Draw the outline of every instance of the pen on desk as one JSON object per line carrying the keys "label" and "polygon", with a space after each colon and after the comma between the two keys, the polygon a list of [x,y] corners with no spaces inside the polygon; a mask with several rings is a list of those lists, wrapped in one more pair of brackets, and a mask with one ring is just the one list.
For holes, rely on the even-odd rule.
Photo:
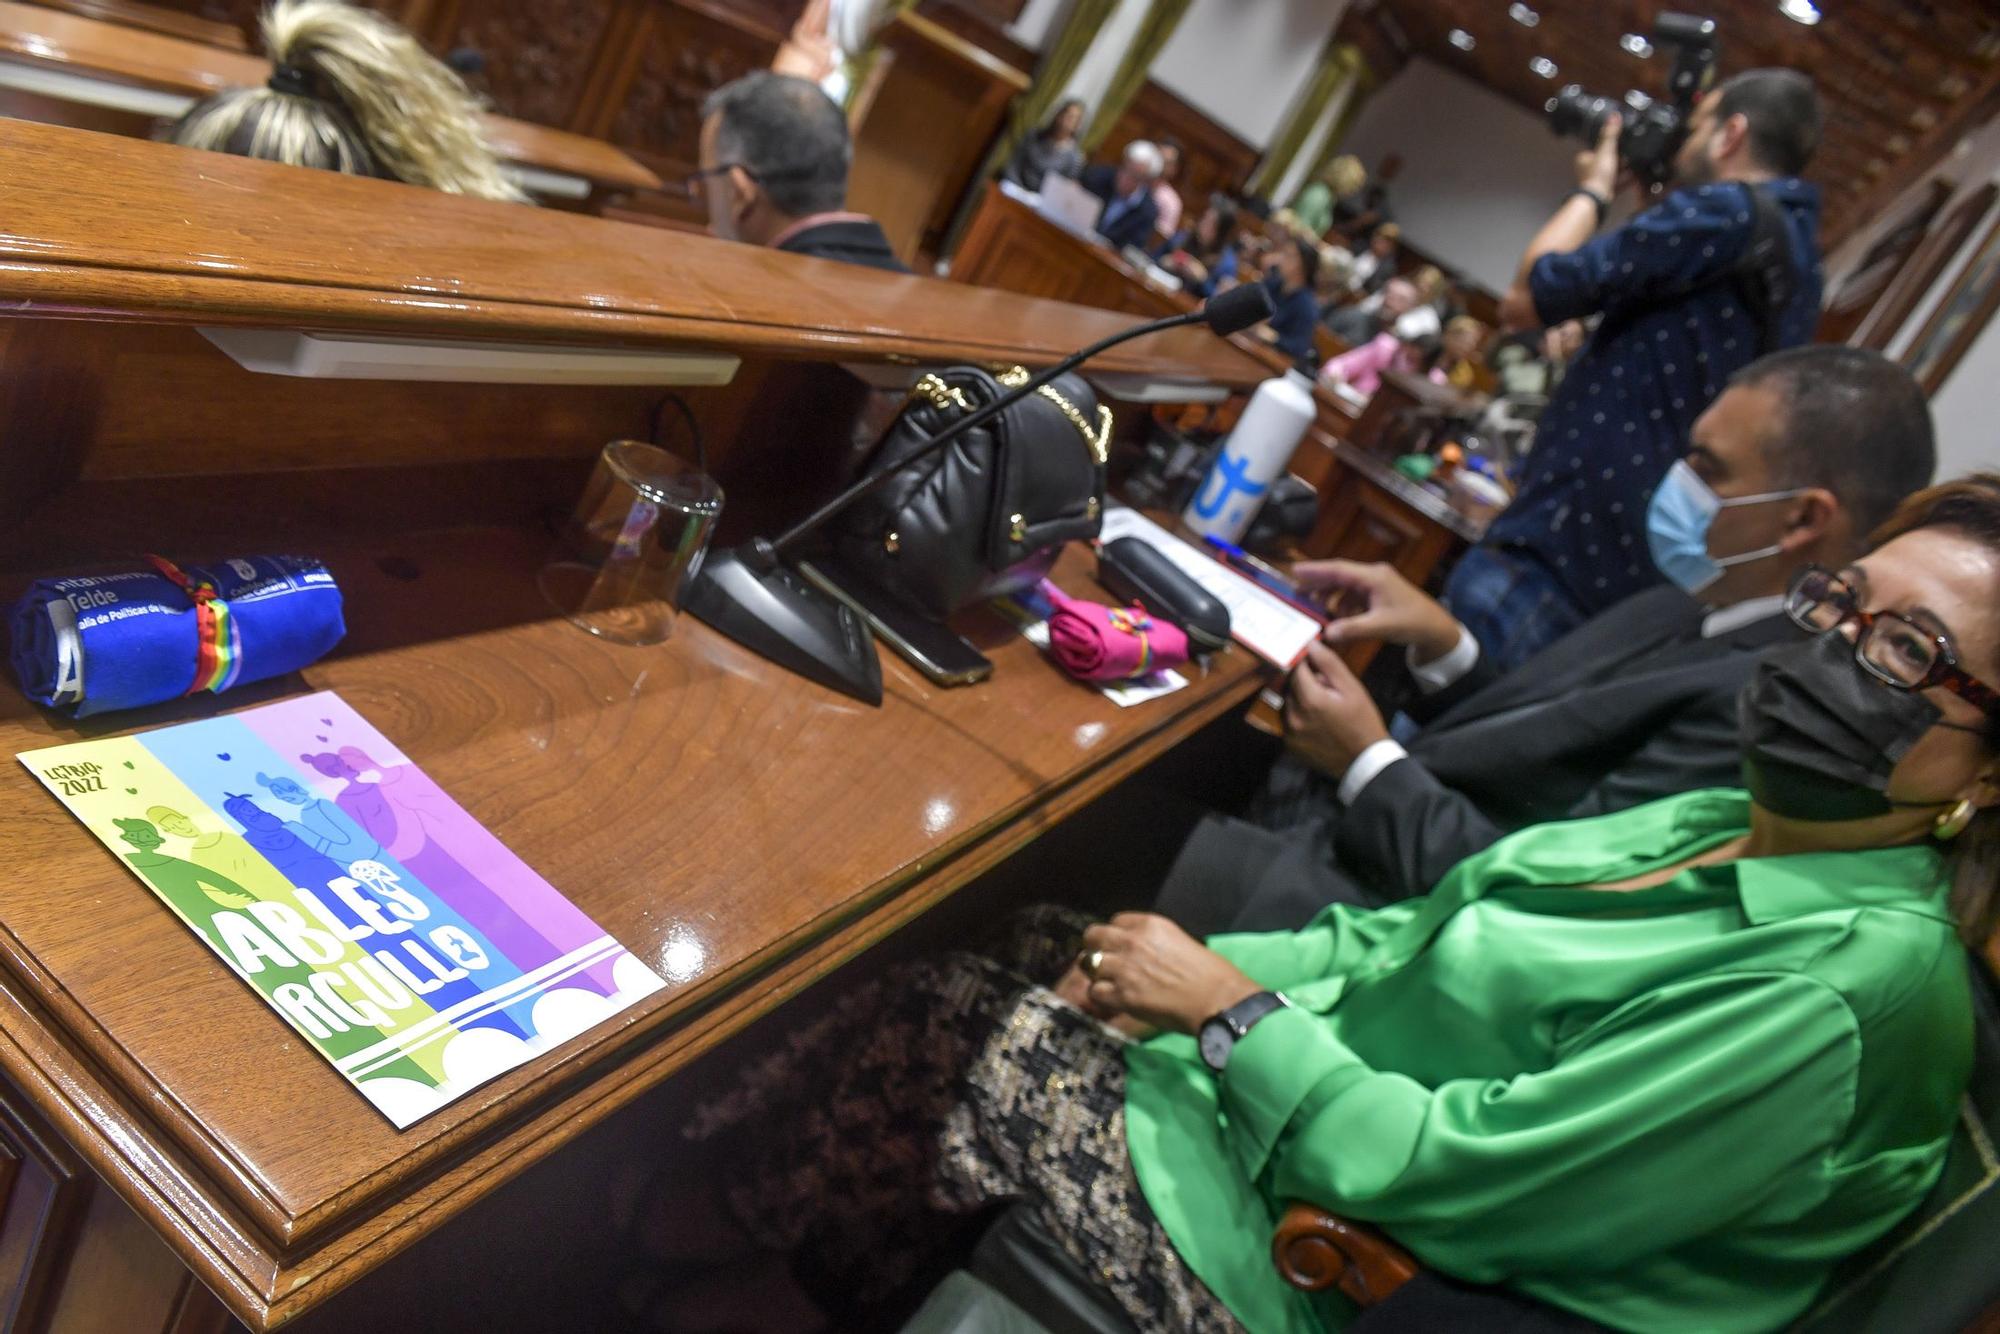
{"label": "pen on desk", "polygon": [[1224,563],[1288,604],[1324,622],[1326,612],[1304,595],[1284,572],[1253,556],[1231,543],[1209,534],[1204,534],[1204,540],[1216,549]]}

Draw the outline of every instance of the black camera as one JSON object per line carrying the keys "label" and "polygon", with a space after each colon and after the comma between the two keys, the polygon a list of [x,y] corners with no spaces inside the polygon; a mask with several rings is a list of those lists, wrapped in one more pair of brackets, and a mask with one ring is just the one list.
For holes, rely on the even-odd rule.
{"label": "black camera", "polygon": [[1553,132],[1595,146],[1608,116],[1616,113],[1623,119],[1618,145],[1621,162],[1650,186],[1657,187],[1672,179],[1674,159],[1686,138],[1688,118],[1711,77],[1719,51],[1716,21],[1678,13],[1663,13],[1655,23],[1653,44],[1674,50],[1666,100],[1656,100],[1635,89],[1622,99],[1587,92],[1577,84],[1566,85],[1546,106]]}

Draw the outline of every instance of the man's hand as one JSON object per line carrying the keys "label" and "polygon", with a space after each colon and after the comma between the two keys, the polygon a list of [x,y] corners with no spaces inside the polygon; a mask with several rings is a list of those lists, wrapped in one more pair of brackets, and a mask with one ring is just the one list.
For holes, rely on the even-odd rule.
{"label": "man's hand", "polygon": [[1102,956],[1087,992],[1089,1011],[1160,1029],[1194,1034],[1205,1021],[1262,989],[1224,957],[1207,948],[1169,920],[1156,914],[1127,912],[1089,928],[1082,939],[1084,952],[1101,951]]}
{"label": "man's hand", "polygon": [[1451,651],[1459,641],[1461,627],[1447,610],[1388,565],[1336,560],[1300,562],[1292,567],[1292,578],[1306,591],[1326,594],[1328,611],[1334,616],[1321,635],[1327,644],[1340,645],[1372,640],[1411,647],[1417,663],[1427,663]]}
{"label": "man's hand", "polygon": [[1284,718],[1287,747],[1316,769],[1339,780],[1364,749],[1390,737],[1380,712],[1358,679],[1334,650],[1322,643],[1314,643],[1291,675]]}
{"label": "man's hand", "polygon": [[1615,196],[1618,188],[1620,167],[1618,144],[1623,119],[1614,112],[1606,117],[1595,148],[1580,152],[1575,159],[1579,187],[1596,193],[1607,205]]}
{"label": "man's hand", "polygon": [[1544,354],[1554,367],[1563,365],[1580,350],[1585,339],[1585,330],[1581,321],[1570,320],[1544,331]]}

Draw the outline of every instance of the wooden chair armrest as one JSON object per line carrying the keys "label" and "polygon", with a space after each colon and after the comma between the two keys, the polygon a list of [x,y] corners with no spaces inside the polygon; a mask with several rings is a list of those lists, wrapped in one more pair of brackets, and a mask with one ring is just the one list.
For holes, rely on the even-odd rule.
{"label": "wooden chair armrest", "polygon": [[1295,1201],[1281,1218],[1273,1237],[1273,1260],[1283,1280],[1302,1291],[1317,1292],[1338,1285],[1341,1291],[1359,1306],[1368,1307],[1380,1302],[1420,1272],[1420,1264],[1406,1251],[1377,1231],[1338,1217],[1314,1205]]}

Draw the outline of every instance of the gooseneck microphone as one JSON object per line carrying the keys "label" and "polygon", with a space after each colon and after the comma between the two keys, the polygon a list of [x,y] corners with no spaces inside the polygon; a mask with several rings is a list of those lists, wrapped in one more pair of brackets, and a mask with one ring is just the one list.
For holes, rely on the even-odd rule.
{"label": "gooseneck microphone", "polygon": [[683,592],[683,608],[711,627],[786,668],[874,705],[881,701],[880,667],[869,630],[849,608],[828,598],[784,568],[783,559],[850,506],[886,484],[892,478],[1093,357],[1113,347],[1153,333],[1199,323],[1224,336],[1250,328],[1273,314],[1272,298],[1262,284],[1250,282],[1210,298],[1196,309],[1122,330],[1080,350],[949,425],[911,455],[854,483],[774,539],[756,537],[736,548],[711,554]]}

